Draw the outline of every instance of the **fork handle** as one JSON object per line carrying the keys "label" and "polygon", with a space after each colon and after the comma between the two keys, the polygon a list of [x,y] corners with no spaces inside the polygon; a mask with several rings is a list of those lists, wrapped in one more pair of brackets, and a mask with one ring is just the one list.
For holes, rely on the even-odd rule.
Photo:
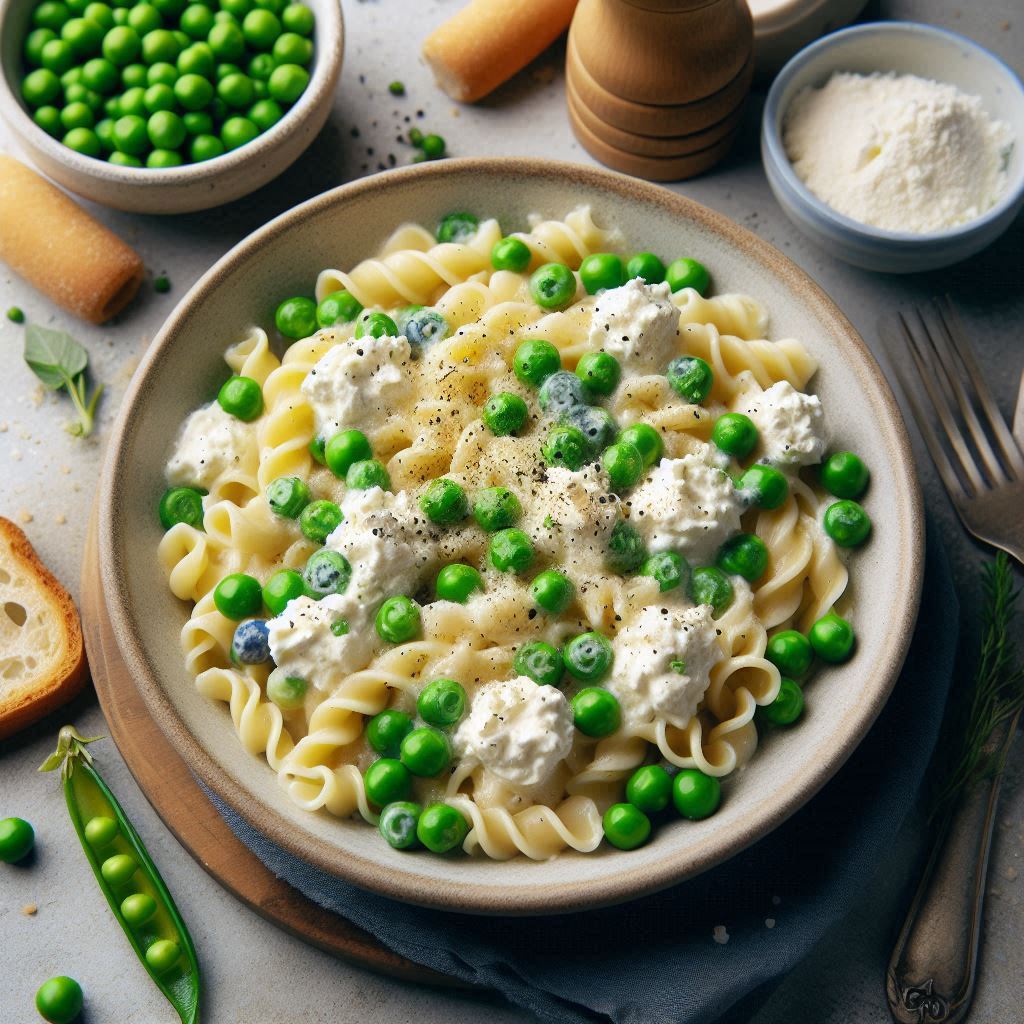
{"label": "fork handle", "polygon": [[[900,933],[888,967],[886,985],[890,1013],[897,1024],[956,1024],[965,1018],[973,996],[981,930],[986,875],[1002,772],[981,780],[962,794],[938,835],[920,883]],[[1004,751],[1012,740],[1017,719],[1003,727],[1006,733],[991,737],[990,744]]]}

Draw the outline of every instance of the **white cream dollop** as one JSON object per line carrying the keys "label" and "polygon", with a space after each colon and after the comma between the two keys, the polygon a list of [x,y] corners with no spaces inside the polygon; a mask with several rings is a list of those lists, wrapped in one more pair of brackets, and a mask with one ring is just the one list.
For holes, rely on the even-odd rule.
{"label": "white cream dollop", "polygon": [[637,372],[664,372],[669,362],[678,352],[679,311],[671,301],[671,292],[668,283],[649,285],[640,278],[634,278],[618,288],[610,289],[598,295],[595,302],[588,340],[591,349],[602,350],[616,357],[625,368]]}
{"label": "white cream dollop", "polygon": [[824,416],[820,399],[816,395],[799,392],[786,380],[775,383],[763,393],[746,395],[742,411],[753,421],[759,432],[763,455],[768,461],[783,466],[802,466],[821,462],[826,448],[824,433]]}
{"label": "white cream dollop", "polygon": [[356,428],[367,432],[382,424],[394,409],[402,394],[411,354],[410,346],[405,336],[376,338],[368,336],[343,340],[326,352],[311,369],[302,383],[301,389],[313,410],[316,436],[329,439],[337,431]]}
{"label": "white cream dollop", "polygon": [[619,700],[626,716],[640,723],[662,718],[681,729],[694,716],[710,682],[710,671],[723,657],[710,605],[702,605],[684,610],[660,607],[647,607],[635,622],[623,629],[613,641],[615,673],[606,686]]}
{"label": "white cream dollop", "polygon": [[224,411],[216,401],[196,410],[187,418],[178,436],[174,451],[166,467],[166,479],[172,486],[191,486],[209,490],[213,484],[221,475],[240,464],[248,448],[254,443],[255,433],[254,424],[245,422]]}
{"label": "white cream dollop", "polygon": [[572,711],[564,694],[555,687],[538,685],[525,676],[513,679],[489,683],[481,687],[474,697],[469,715],[463,721],[454,735],[454,748],[461,757],[479,762],[498,777],[514,785],[533,786],[543,783],[571,750],[574,730]]}
{"label": "white cream dollop", "polygon": [[718,547],[730,536],[739,531],[742,502],[730,478],[717,463],[709,445],[701,445],[700,450],[677,459],[663,459],[636,489],[627,501],[630,522],[638,529],[652,553],[674,550],[697,564],[711,561]]}
{"label": "white cream dollop", "polygon": [[[290,676],[301,678],[321,690],[330,692],[350,674],[365,667],[371,658],[375,642],[372,610],[355,598],[349,591],[343,594],[330,594],[318,601],[304,595],[290,601],[282,613],[267,622],[270,650],[276,665]],[[331,628],[343,621],[348,631],[338,634]]]}

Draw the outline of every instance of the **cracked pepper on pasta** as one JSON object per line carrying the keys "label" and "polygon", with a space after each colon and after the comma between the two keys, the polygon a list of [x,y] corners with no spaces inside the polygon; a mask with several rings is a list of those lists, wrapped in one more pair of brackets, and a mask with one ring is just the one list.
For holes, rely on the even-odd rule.
{"label": "cracked pepper on pasta", "polygon": [[806,390],[816,364],[796,339],[766,340],[768,311],[753,297],[712,293],[709,272],[692,257],[665,264],[650,252],[621,256],[622,240],[583,208],[503,238],[497,221],[450,213],[434,235],[414,224],[399,227],[379,255],[349,270],[321,272],[313,298],[287,298],[277,309],[274,338],[257,326],[225,352],[231,375],[214,401],[187,418],[167,464],[159,556],[174,595],[193,606],[181,635],[186,666],[204,695],[227,704],[243,747],[265,759],[298,806],[373,823],[393,848],[546,859],[564,850],[631,849],[646,842],[664,810],[693,821],[713,814],[722,798],[721,781],[752,756],[762,731],[793,725],[804,708],[803,686],[815,662],[844,662],[854,651],[843,550],[865,542],[872,524],[860,503],[869,472],[857,455],[827,445],[821,402]]}

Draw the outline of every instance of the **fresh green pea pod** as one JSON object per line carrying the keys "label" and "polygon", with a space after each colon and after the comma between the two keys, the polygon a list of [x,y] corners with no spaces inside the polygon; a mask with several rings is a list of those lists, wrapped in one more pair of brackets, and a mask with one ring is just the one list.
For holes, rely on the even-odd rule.
{"label": "fresh green pea pod", "polygon": [[[61,728],[57,749],[40,767],[40,772],[61,769],[62,783],[71,820],[101,889],[113,913],[147,972],[180,1016],[182,1024],[199,1024],[200,972],[192,939],[155,864],[121,807],[94,767],[87,745],[99,737],[83,738],[72,725]],[[123,907],[130,896],[127,912]]]}

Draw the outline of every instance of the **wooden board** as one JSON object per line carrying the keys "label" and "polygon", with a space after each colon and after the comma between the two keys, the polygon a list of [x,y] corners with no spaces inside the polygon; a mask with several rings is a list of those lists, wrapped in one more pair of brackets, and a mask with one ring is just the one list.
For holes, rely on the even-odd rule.
{"label": "wooden board", "polygon": [[107,613],[99,577],[95,514],[90,525],[83,559],[81,613],[88,658],[95,687],[111,735],[138,784],[160,818],[201,867],[223,887],[271,923],[325,951],[349,961],[405,980],[463,988],[463,983],[402,958],[350,922],[322,908],[286,882],[276,877],[232,831],[198,784],[190,770],[150,716],[121,659]]}

